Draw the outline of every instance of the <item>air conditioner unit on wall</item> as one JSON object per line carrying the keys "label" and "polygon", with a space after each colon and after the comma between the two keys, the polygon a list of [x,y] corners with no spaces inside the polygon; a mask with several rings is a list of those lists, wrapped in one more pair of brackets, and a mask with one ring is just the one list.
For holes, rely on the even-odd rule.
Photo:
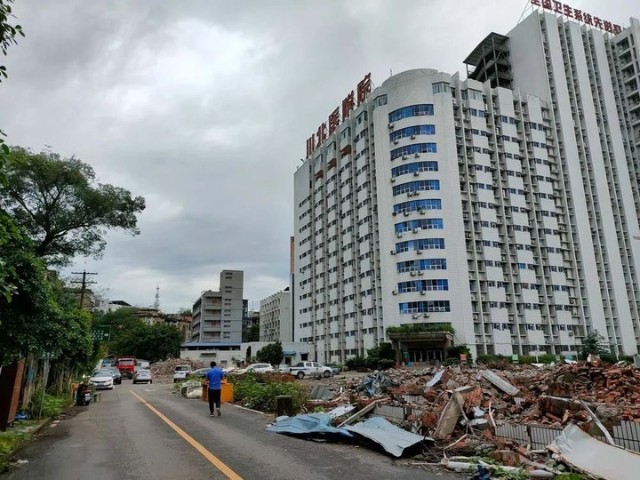
{"label": "air conditioner unit on wall", "polygon": [[414,319],[418,319],[419,317],[419,315],[417,314],[413,314],[412,317]]}

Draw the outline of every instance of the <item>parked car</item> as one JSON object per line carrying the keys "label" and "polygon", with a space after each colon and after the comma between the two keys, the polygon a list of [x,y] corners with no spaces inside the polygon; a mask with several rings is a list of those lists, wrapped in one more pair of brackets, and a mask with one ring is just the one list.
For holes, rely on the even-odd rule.
{"label": "parked car", "polygon": [[333,362],[328,362],[323,365],[331,368],[332,372],[333,375],[340,374],[342,369],[341,368],[339,365]]}
{"label": "parked car", "polygon": [[176,383],[182,381],[184,381],[192,372],[191,366],[189,365],[179,365],[175,367],[173,378],[173,382]]}
{"label": "parked car", "polygon": [[111,372],[114,382],[114,384],[116,384],[120,385],[122,382],[122,375],[117,367],[105,367],[104,369],[108,370]]}
{"label": "parked car", "polygon": [[281,364],[275,369],[280,373],[289,373],[291,368],[291,366],[286,364]]}
{"label": "parked car", "polygon": [[140,383],[146,383],[151,384],[153,383],[152,376],[150,370],[144,369],[140,369],[134,374],[133,379],[133,384]]}
{"label": "parked car", "polygon": [[260,373],[273,372],[274,370],[273,366],[267,363],[254,363],[256,364],[251,364],[247,367],[242,369],[237,369],[232,372],[235,374],[241,374],[245,373],[250,372]]}
{"label": "parked car", "polygon": [[114,389],[114,380],[111,371],[107,369],[98,369],[93,372],[89,380],[89,384],[95,386],[96,390],[99,389]]}
{"label": "parked car", "polygon": [[290,369],[290,374],[295,376],[300,379],[302,379],[306,376],[321,376],[326,378],[332,376],[333,374],[331,367],[321,365],[317,362],[308,361],[298,362],[298,363]]}
{"label": "parked car", "polygon": [[195,370],[191,372],[191,376],[199,377],[200,378],[204,378],[210,369],[209,367],[205,367],[207,368],[203,368]]}

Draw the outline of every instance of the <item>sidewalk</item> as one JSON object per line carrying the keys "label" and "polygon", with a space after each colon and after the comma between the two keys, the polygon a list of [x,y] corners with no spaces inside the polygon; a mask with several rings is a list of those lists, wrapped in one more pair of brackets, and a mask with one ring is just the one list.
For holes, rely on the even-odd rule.
{"label": "sidewalk", "polygon": [[13,456],[24,446],[39,432],[52,421],[51,417],[38,420],[32,420],[16,421],[13,427],[8,427],[5,432],[0,432],[0,473],[6,472]]}

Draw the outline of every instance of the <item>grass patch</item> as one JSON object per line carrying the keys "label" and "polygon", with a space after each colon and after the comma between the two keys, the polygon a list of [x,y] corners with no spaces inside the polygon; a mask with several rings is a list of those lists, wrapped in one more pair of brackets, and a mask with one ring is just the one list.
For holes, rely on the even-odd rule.
{"label": "grass patch", "polygon": [[291,381],[290,378],[284,381],[276,376],[271,377],[269,374],[256,374],[248,373],[241,376],[230,377],[230,381],[234,386],[234,399],[246,407],[265,412],[275,412],[276,408],[276,397],[282,395],[291,396],[293,401],[293,408],[296,413],[301,411],[302,407],[307,399],[307,394],[304,388],[301,384]]}
{"label": "grass patch", "polygon": [[15,427],[10,428],[5,432],[0,432],[0,473],[4,472],[8,469],[11,455],[14,451],[32,439],[34,428],[42,422],[32,420],[17,422]]}

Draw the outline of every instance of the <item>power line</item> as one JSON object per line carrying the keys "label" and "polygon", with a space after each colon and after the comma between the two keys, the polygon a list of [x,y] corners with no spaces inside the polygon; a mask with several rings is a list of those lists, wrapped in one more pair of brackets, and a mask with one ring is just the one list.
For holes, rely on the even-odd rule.
{"label": "power line", "polygon": [[82,280],[76,280],[69,283],[76,284],[81,284],[80,305],[81,311],[84,307],[84,299],[86,290],[86,286],[90,284],[95,284],[98,282],[92,281],[87,281],[87,275],[98,275],[98,272],[88,272],[84,269],[83,272],[70,272],[74,275],[82,275]]}

